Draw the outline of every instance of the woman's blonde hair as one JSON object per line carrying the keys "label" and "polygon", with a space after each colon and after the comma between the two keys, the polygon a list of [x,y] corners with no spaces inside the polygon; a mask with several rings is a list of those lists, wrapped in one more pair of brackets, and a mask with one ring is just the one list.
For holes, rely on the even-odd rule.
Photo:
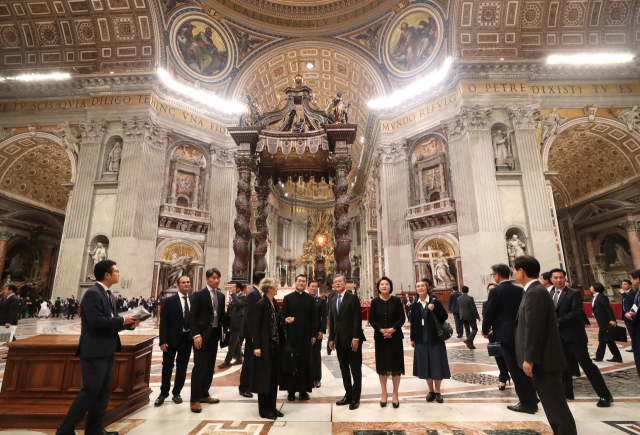
{"label": "woman's blonde hair", "polygon": [[267,278],[262,279],[259,284],[259,288],[263,294],[267,294],[269,290],[269,288],[277,288],[278,284],[278,282],[276,279],[267,277]]}

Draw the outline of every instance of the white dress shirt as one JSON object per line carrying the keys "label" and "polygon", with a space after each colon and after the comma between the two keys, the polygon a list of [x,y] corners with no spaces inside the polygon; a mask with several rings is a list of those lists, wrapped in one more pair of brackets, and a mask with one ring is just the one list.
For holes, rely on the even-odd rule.
{"label": "white dress shirt", "polygon": [[533,280],[529,282],[524,286],[524,291],[526,292],[527,290],[530,286],[532,284],[538,280]]}

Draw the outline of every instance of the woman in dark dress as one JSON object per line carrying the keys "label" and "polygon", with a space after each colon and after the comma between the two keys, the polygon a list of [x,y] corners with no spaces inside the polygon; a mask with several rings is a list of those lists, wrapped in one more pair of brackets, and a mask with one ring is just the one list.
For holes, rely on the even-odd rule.
{"label": "woman in dark dress", "polygon": [[594,361],[603,361],[607,345],[614,358],[606,361],[612,362],[623,363],[619,349],[614,341],[606,341],[604,337],[604,328],[609,324],[613,326],[618,325],[615,316],[610,306],[609,299],[604,293],[606,288],[600,283],[593,283],[590,288],[593,297],[592,304],[592,311],[596,319],[599,326],[599,332],[598,337],[599,345],[597,349]]}
{"label": "woman in dark dress", "polygon": [[[504,391],[506,388],[506,383],[510,381],[510,377],[506,363],[502,356],[496,356],[495,359],[499,369],[499,390]],[[490,343],[495,343],[495,336],[492,329],[489,333],[488,338]],[[482,307],[482,317],[484,318],[488,301],[484,301]],[[496,284],[489,284],[487,287],[487,293],[490,293],[491,289],[497,286]]]}
{"label": "woman in dark dress", "polygon": [[250,383],[250,391],[258,394],[259,413],[260,417],[274,420],[278,417],[285,416],[276,407],[277,392],[282,353],[282,346],[284,334],[282,322],[280,318],[278,302],[273,299],[277,292],[278,282],[272,278],[265,278],[260,282],[259,287],[264,296],[255,304],[255,320],[252,325],[252,333],[255,358],[253,364]]}
{"label": "woman in dark dress", "polygon": [[393,290],[393,285],[390,279],[384,276],[376,284],[379,296],[372,300],[369,315],[369,323],[374,329],[376,370],[379,376],[382,392],[381,407],[386,407],[388,398],[387,387],[387,378],[391,375],[393,386],[392,404],[394,408],[399,408],[399,385],[401,377],[404,373],[404,359],[402,327],[405,321],[405,316],[401,300],[391,294]]}
{"label": "woman in dark dress", "polygon": [[449,318],[446,310],[434,294],[430,291],[433,287],[433,282],[429,279],[423,279],[416,284],[416,288],[419,298],[412,304],[411,313],[411,326],[410,333],[411,345],[414,349],[414,360],[413,375],[428,381],[429,392],[426,397],[427,403],[435,400],[439,403],[444,403],[440,392],[441,380],[451,378],[445,343],[438,337],[435,321],[442,323]]}

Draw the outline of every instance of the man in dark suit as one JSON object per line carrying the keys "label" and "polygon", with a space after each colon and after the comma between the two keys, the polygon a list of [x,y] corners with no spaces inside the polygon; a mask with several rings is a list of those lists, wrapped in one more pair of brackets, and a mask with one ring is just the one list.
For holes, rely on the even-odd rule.
{"label": "man in dark suit", "polygon": [[362,316],[360,304],[358,297],[346,291],[346,281],[343,275],[336,275],[333,282],[337,294],[330,307],[330,322],[329,345],[332,350],[336,350],[345,390],[345,396],[335,404],[340,406],[349,405],[349,410],[356,410],[359,406],[362,385],[362,349],[361,344],[365,340],[362,328]]}
{"label": "man in dark suit", "polygon": [[67,319],[67,320],[72,319],[74,318],[77,312],[76,307],[76,300],[74,295],[73,295],[68,299],[69,305]]}
{"label": "man in dark suit", "polygon": [[[590,358],[587,346],[588,340],[582,315],[583,307],[580,292],[570,288],[566,284],[566,278],[565,271],[561,269],[552,269],[551,274],[551,281],[555,287],[550,294],[554,304],[563,351],[566,360],[575,359],[584,371],[592,386],[600,398],[597,407],[609,407],[613,399],[598,368]],[[567,399],[574,399],[571,367],[567,367],[562,374],[562,381]]]}
{"label": "man in dark suit", "polygon": [[81,361],[83,387],[78,393],[65,418],[57,429],[56,435],[74,435],[74,430],[86,415],[85,435],[117,435],[117,432],[107,432],[102,425],[110,394],[110,389],[115,353],[122,348],[118,332],[128,324],[132,330],[139,325],[139,319],[126,315],[122,317],[117,316],[115,299],[110,289],[113,285],[118,283],[120,275],[115,262],[111,260],[101,260],[94,267],[94,274],[97,283],[85,292],[81,305],[81,333],[76,355]]}
{"label": "man in dark suit", "polygon": [[463,324],[467,337],[464,342],[469,349],[475,349],[473,342],[478,331],[477,322],[480,318],[474,299],[468,295],[469,289],[467,286],[462,286],[462,294],[458,297],[457,302],[459,313],[459,317]]}
{"label": "man in dark suit", "polygon": [[453,291],[449,296],[448,301],[448,307],[449,311],[453,314],[456,331],[458,339],[462,338],[463,334],[463,324],[460,318],[458,305],[457,300],[461,295],[456,284],[452,287]]}
{"label": "man in dark suit", "polygon": [[190,316],[191,326],[191,333],[194,343],[194,364],[191,381],[191,411],[198,413],[202,411],[201,403],[208,403],[212,404],[219,403],[219,399],[212,398],[209,394],[209,390],[215,370],[215,365],[218,347],[218,342],[222,341],[227,332],[227,322],[225,312],[225,297],[218,288],[220,282],[221,274],[218,269],[213,268],[206,271],[206,287],[193,294]]}
{"label": "man in dark suit", "polygon": [[[8,329],[12,326],[17,326],[20,315],[19,313],[20,307],[20,302],[16,294],[18,290],[17,286],[13,284],[9,284],[4,287],[5,300],[0,309],[0,326]],[[12,339],[15,340],[15,335]]]}
{"label": "man in dark suit", "polygon": [[312,345],[312,371],[314,383],[314,388],[321,388],[322,370],[322,362],[321,358],[322,342],[327,326],[327,302],[325,299],[318,295],[318,282],[314,280],[311,280],[308,287],[309,292],[314,298],[317,312],[316,317],[318,321],[317,334],[316,342]]}
{"label": "man in dark suit", "polygon": [[245,344],[244,359],[240,376],[239,393],[242,397],[252,398],[253,394],[249,392],[250,383],[254,357],[254,352],[253,341],[251,333],[256,314],[255,309],[255,304],[262,298],[262,294],[258,287],[259,283],[266,276],[265,272],[254,272],[252,279],[253,285],[246,295],[245,311],[243,332],[243,336],[245,340]]}
{"label": "man in dark suit", "polygon": [[640,318],[637,314],[640,307],[640,269],[637,269],[630,272],[630,279],[634,288],[637,291],[634,300],[632,307],[632,310],[625,314],[625,319],[631,320],[633,323],[632,329],[633,333],[632,344],[634,357],[637,371],[640,377]]}
{"label": "man in dark suit", "polygon": [[525,293],[516,318],[516,352],[518,363],[532,380],[541,400],[546,415],[554,435],[577,435],[576,424],[565,397],[562,385],[562,372],[567,366],[563,353],[555,307],[549,292],[538,280],[541,264],[532,256],[520,256],[515,258],[513,275],[517,283],[523,286]]}
{"label": "man in dark suit", "polygon": [[60,297],[57,297],[56,302],[55,300],[53,311],[52,309],[53,314],[52,318],[53,317],[59,318],[61,307],[61,302]]}
{"label": "man in dark suit", "polygon": [[[335,298],[337,298],[338,293],[336,292],[335,287],[332,282],[332,290],[328,296],[327,297],[327,307],[330,307],[333,302]],[[327,355],[331,355],[332,350],[331,349],[329,345],[329,341],[327,341]]]}
{"label": "man in dark suit", "polygon": [[169,395],[170,384],[175,360],[176,370],[172,401],[177,404],[184,402],[180,395],[185,382],[187,369],[191,353],[193,342],[190,337],[190,318],[191,306],[189,292],[191,285],[189,276],[181,276],[177,284],[179,293],[171,296],[166,299],[162,307],[159,329],[159,341],[160,347],[163,352],[162,373],[162,381],[160,391],[160,395],[155,402],[155,406],[161,406]]}
{"label": "man in dark suit", "polygon": [[243,359],[241,350],[242,336],[244,321],[246,298],[243,292],[243,284],[237,281],[232,283],[234,287],[230,291],[230,301],[227,310],[227,315],[229,322],[229,332],[230,336],[227,354],[223,364],[217,366],[222,369],[232,366],[231,359],[235,356],[235,361],[232,365],[242,365]]}
{"label": "man in dark suit", "polygon": [[[623,313],[623,319],[626,327],[631,339],[631,343],[633,343],[633,321],[625,316],[626,314],[631,311],[638,290],[633,287],[630,279],[624,279],[621,284],[622,307]],[[629,349],[625,350],[628,352],[633,352],[633,344]]]}
{"label": "man in dark suit", "polygon": [[487,337],[492,327],[497,342],[501,344],[503,356],[520,402],[516,405],[510,405],[506,407],[513,411],[534,414],[538,409],[539,401],[532,380],[524,372],[516,357],[515,338],[515,326],[517,314],[522,300],[523,294],[522,288],[511,283],[509,279],[510,275],[510,267],[505,264],[494,264],[492,268],[493,279],[498,285],[489,292],[487,306],[482,325],[482,335]]}

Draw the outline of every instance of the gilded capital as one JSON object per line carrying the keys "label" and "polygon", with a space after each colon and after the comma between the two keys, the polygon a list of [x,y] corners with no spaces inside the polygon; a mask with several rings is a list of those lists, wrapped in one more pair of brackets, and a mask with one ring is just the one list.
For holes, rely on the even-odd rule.
{"label": "gilded capital", "polygon": [[638,223],[635,221],[626,221],[622,223],[621,226],[625,231],[629,232],[633,232],[637,231],[638,227]]}
{"label": "gilded capital", "polygon": [[[89,120],[85,122],[79,124],[84,131],[82,137],[83,142],[101,142],[104,136],[108,122],[106,119],[101,119],[99,120]],[[62,126],[58,126],[59,130]]]}
{"label": "gilded capital", "polygon": [[513,125],[517,129],[536,129],[536,115],[539,113],[540,103],[525,105],[507,105],[506,107],[508,115]]}
{"label": "gilded capital", "polygon": [[379,149],[380,151],[380,156],[382,160],[382,163],[394,163],[406,160],[407,158],[407,153],[406,146],[407,144],[406,139],[402,139],[401,141],[387,145],[380,145]]}

